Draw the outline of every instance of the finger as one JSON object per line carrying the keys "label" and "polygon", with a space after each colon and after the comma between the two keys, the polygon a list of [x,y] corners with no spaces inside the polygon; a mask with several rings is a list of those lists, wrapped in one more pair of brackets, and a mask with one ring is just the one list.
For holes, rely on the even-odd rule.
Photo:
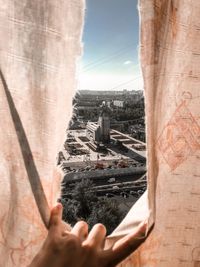
{"label": "finger", "polygon": [[106,233],[106,229],[104,225],[100,224],[96,224],[92,229],[90,232],[86,241],[86,243],[90,245],[91,246],[96,247],[94,248],[99,249],[103,247],[105,239]]}
{"label": "finger", "polygon": [[145,233],[147,228],[147,224],[146,222],[142,222],[135,230],[134,232],[117,241],[112,248],[112,253],[110,253],[109,260],[111,262],[115,264],[113,265],[116,265],[127,257],[133,252],[143,243],[146,238],[145,237]]}
{"label": "finger", "polygon": [[54,230],[59,229],[60,224],[62,224],[62,214],[63,208],[61,203],[57,203],[55,207],[52,208],[51,213],[49,224],[49,231],[56,231]]}
{"label": "finger", "polygon": [[87,223],[83,221],[80,221],[76,223],[76,224],[71,231],[71,233],[78,237],[81,241],[82,242],[87,238],[88,234],[88,225]]}

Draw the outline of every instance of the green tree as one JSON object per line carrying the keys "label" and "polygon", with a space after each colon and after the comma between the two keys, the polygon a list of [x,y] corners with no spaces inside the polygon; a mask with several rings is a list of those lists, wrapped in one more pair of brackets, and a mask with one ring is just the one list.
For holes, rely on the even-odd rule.
{"label": "green tree", "polygon": [[97,203],[96,204],[95,209],[93,209],[87,221],[90,226],[91,227],[97,223],[101,223],[105,225],[107,229],[107,234],[109,234],[116,228],[123,218],[123,213],[120,211],[116,201],[112,199],[102,198],[104,199],[99,199]]}
{"label": "green tree", "polygon": [[61,198],[61,204],[62,202],[64,208],[63,211],[63,219],[69,223],[73,225],[79,220],[87,220],[91,213],[95,202],[97,202],[98,198],[97,198],[95,193],[91,191],[93,186],[94,186],[90,180],[88,179],[82,179],[81,181],[76,184],[73,190],[69,192],[70,191],[67,192],[67,188],[65,189],[65,193],[70,193],[71,194],[71,198],[65,199]]}
{"label": "green tree", "polygon": [[72,198],[76,203],[77,210],[76,212],[76,216],[79,218],[84,219],[86,220],[90,215],[92,211],[94,203],[98,200],[95,193],[91,191],[92,187],[94,186],[90,179],[82,179],[81,182],[77,183],[72,193]]}
{"label": "green tree", "polygon": [[84,179],[76,184],[71,194],[71,199],[61,199],[64,208],[63,211],[63,219],[72,225],[73,225],[80,220],[84,220],[88,223],[90,228],[97,223],[103,223],[106,227],[109,235],[120,222],[124,215],[119,209],[117,204],[115,200],[104,198],[97,198],[96,193],[92,190],[94,186],[92,182],[88,179]]}

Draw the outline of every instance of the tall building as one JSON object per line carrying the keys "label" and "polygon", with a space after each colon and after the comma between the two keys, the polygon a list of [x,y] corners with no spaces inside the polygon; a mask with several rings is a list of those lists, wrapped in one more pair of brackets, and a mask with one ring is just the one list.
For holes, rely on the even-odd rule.
{"label": "tall building", "polygon": [[86,134],[89,139],[93,141],[107,143],[110,141],[110,122],[109,109],[106,104],[101,107],[101,110],[99,118],[98,123],[88,122],[86,128]]}
{"label": "tall building", "polygon": [[110,118],[108,112],[108,108],[105,106],[103,106],[99,117],[98,124],[100,126],[101,140],[103,142],[108,143],[110,140]]}

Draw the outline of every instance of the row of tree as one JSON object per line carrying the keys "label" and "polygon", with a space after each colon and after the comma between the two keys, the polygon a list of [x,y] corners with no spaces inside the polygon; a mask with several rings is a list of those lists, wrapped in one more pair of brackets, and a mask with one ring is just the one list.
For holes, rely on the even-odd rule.
{"label": "row of tree", "polygon": [[102,223],[106,226],[107,230],[107,234],[110,234],[122,220],[125,214],[125,213],[120,210],[116,201],[112,199],[109,199],[104,197],[100,198],[96,196],[95,192],[90,189],[94,186],[90,180],[85,179],[80,182],[76,184],[71,194],[71,198],[66,199],[62,198],[61,199],[62,204],[64,208],[63,213],[63,220],[67,222],[73,226],[77,221],[82,220],[86,221],[89,225],[90,229],[97,223]]}

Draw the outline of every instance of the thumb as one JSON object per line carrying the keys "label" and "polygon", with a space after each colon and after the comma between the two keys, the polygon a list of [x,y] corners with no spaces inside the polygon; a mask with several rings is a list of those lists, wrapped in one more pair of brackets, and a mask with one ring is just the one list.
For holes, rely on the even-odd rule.
{"label": "thumb", "polygon": [[49,230],[52,230],[53,229],[62,223],[62,215],[63,207],[61,203],[57,203],[56,206],[53,207],[51,211],[50,219],[49,224]]}
{"label": "thumb", "polygon": [[112,254],[111,252],[109,259],[108,257],[109,262],[116,264],[112,266],[114,266],[116,265],[127,257],[139,247],[145,240],[145,234],[147,227],[147,221],[140,223],[136,229],[134,229],[134,231],[121,239],[120,239],[113,245],[112,250]]}

